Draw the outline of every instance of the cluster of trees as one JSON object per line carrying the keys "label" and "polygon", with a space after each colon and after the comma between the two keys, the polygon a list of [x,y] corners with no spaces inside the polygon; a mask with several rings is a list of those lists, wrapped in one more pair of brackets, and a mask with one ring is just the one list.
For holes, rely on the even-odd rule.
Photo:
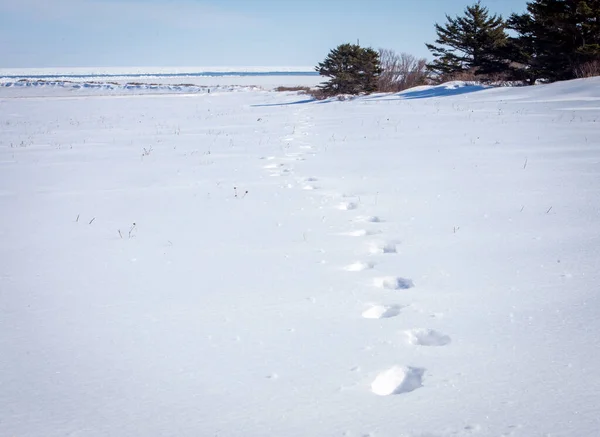
{"label": "cluster of trees", "polygon": [[315,68],[320,74],[332,78],[322,88],[324,95],[369,93],[375,91],[397,91],[431,81],[443,81],[455,79],[470,79],[484,81],[518,81],[531,84],[538,80],[553,81],[600,75],[600,0],[533,0],[528,2],[526,13],[513,14],[507,19],[492,13],[478,2],[466,8],[463,15],[454,17],[446,16],[446,23],[435,25],[437,36],[435,43],[426,45],[435,59],[428,65],[425,60],[387,50],[376,51],[351,44],[344,44],[333,50],[325,60]]}
{"label": "cluster of trees", "polygon": [[397,53],[393,50],[383,49],[376,51],[371,48],[364,48],[356,44],[342,44],[331,51],[325,60],[317,65],[316,70],[323,76],[330,77],[329,81],[322,85],[320,90],[324,96],[343,94],[352,94],[369,93],[377,91],[386,92],[396,92],[422,84],[427,80],[428,74],[427,63],[425,59],[419,59],[407,53]]}
{"label": "cluster of trees", "polygon": [[463,16],[449,17],[444,25],[436,24],[437,39],[434,44],[426,44],[436,59],[429,66],[429,70],[443,78],[466,73],[483,80],[518,80],[533,83],[538,79],[550,81],[563,80],[600,74],[600,0],[534,0],[527,3],[527,13],[513,14],[505,21],[500,15],[493,15],[479,3],[467,7]]}

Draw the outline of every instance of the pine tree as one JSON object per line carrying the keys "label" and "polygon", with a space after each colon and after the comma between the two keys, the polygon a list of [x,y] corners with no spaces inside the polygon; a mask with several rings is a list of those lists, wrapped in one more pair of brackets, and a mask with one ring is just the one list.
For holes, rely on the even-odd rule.
{"label": "pine tree", "polygon": [[478,2],[466,8],[463,16],[451,17],[446,15],[447,23],[443,25],[435,24],[437,39],[434,44],[426,44],[428,48],[436,58],[429,66],[430,71],[440,75],[452,75],[463,72],[471,71],[478,75],[483,76],[506,71],[506,64],[503,57],[504,53],[503,49],[509,39],[505,31],[506,24],[500,15],[490,15],[489,10]]}
{"label": "pine tree", "polygon": [[321,86],[324,94],[330,96],[340,94],[351,94],[370,93],[377,90],[378,78],[381,71],[379,56],[378,52],[370,48],[363,48],[355,44],[342,44],[330,52],[324,61],[318,64],[315,69],[319,74],[330,78],[330,80]]}
{"label": "pine tree", "polygon": [[513,14],[508,21],[509,27],[518,33],[518,37],[511,40],[512,53],[515,61],[525,64],[527,72],[531,78],[541,78],[549,80],[564,80],[576,77],[576,70],[586,63],[594,62],[600,62],[600,0],[534,0],[527,3],[527,14]]}
{"label": "pine tree", "polygon": [[513,14],[507,22],[507,27],[516,32],[519,36],[509,38],[509,42],[505,49],[506,53],[506,57],[512,61],[509,67],[509,74],[511,79],[525,81],[533,85],[539,74],[539,70],[536,64],[536,55],[535,36],[533,30],[533,20],[531,16],[527,14],[518,15]]}

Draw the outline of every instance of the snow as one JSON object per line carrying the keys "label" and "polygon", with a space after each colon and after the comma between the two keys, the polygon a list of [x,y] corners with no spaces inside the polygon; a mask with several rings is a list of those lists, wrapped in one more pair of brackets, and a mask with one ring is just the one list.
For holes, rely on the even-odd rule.
{"label": "snow", "polygon": [[532,87],[483,89],[460,83],[342,101],[313,102],[305,96],[244,87],[208,93],[149,92],[43,88],[0,87],[0,436],[329,436],[426,437],[475,436],[593,436],[600,427],[600,317],[600,229],[600,77]]}
{"label": "snow", "polygon": [[370,305],[372,306],[361,314],[365,318],[374,319],[389,318],[398,316],[400,313],[401,307],[397,305],[386,306],[382,305]]}
{"label": "snow", "polygon": [[482,90],[489,88],[489,86],[461,81],[452,81],[440,85],[428,86],[421,86],[412,88],[399,93],[404,99],[409,99],[433,97],[452,96],[469,93]]}
{"label": "snow", "polygon": [[444,346],[450,343],[452,338],[439,332],[431,329],[414,329],[412,330],[408,330],[405,334],[407,335],[409,343],[414,345],[425,346]]}
{"label": "snow", "polygon": [[382,396],[386,396],[396,394],[407,393],[421,387],[422,374],[424,373],[424,369],[406,368],[395,366],[377,375],[371,386],[373,393]]}

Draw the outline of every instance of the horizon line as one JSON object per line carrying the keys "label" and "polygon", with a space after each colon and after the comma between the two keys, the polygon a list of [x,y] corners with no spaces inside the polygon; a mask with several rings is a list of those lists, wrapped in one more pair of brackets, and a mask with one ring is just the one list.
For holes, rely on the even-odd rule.
{"label": "horizon line", "polygon": [[37,67],[0,67],[0,74],[11,72],[19,71],[32,72],[30,71],[53,72],[61,72],[66,71],[79,72],[90,72],[94,73],[105,72],[109,72],[113,74],[120,71],[124,73],[141,72],[148,74],[154,72],[160,73],[167,72],[178,74],[212,72],[271,72],[275,71],[288,72],[311,72],[315,71],[315,66],[297,65],[275,65],[233,66],[222,65],[218,66],[97,66],[93,67],[69,66]]}

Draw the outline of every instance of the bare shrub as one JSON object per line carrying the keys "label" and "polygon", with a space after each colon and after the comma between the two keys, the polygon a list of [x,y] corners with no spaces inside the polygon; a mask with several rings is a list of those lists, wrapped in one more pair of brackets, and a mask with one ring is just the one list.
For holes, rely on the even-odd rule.
{"label": "bare shrub", "polygon": [[441,83],[453,81],[473,82],[480,81],[482,77],[477,74],[477,68],[466,70],[450,73],[443,74],[439,76],[437,82]]}
{"label": "bare shrub", "polygon": [[317,100],[323,100],[328,97],[322,89],[318,88],[313,88],[306,86],[279,86],[274,89],[275,91],[280,92],[298,92],[299,94],[308,95]]}
{"label": "bare shrub", "polygon": [[329,96],[323,89],[319,88],[311,88],[306,91],[305,90],[305,94],[309,95],[315,99],[316,100],[323,100],[329,97]]}
{"label": "bare shrub", "polygon": [[527,84],[528,82],[524,71],[518,71],[515,66],[515,70],[511,71],[484,74],[480,74],[477,68],[471,68],[466,70],[432,76],[430,77],[431,83],[438,85],[447,82],[464,82],[468,84],[482,84],[494,86],[522,86]]}
{"label": "bare shrub", "polygon": [[582,64],[578,66],[574,70],[575,76],[578,78],[586,78],[600,76],[600,60],[594,60]]}
{"label": "bare shrub", "polygon": [[317,100],[323,100],[329,97],[321,88],[313,88],[305,86],[279,86],[273,90],[280,92],[297,92],[300,94],[307,95]]}
{"label": "bare shrub", "polygon": [[276,88],[275,87],[275,91],[282,92],[304,92],[306,93],[310,91],[310,87],[304,86],[280,86]]}
{"label": "bare shrub", "polygon": [[524,86],[529,84],[529,79],[521,72],[508,71],[506,72],[500,72],[492,73],[479,77],[479,81],[485,84],[493,86],[509,86],[513,87],[518,86]]}
{"label": "bare shrub", "polygon": [[379,54],[381,66],[383,70],[379,77],[378,90],[382,92],[397,92],[427,83],[428,78],[427,63],[425,59],[421,59],[406,53],[397,53],[393,50],[387,49],[380,49]]}

